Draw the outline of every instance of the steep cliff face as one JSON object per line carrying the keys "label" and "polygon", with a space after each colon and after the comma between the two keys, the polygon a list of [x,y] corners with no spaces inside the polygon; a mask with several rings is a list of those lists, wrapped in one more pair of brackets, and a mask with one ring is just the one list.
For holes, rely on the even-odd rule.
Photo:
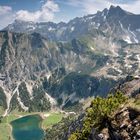
{"label": "steep cliff face", "polygon": [[119,90],[125,94],[126,95],[130,97],[137,97],[135,96],[139,95],[140,91],[140,77],[138,76],[128,76],[120,82],[119,81],[119,85],[118,83],[115,88],[114,86],[111,90],[112,93],[114,93],[118,90]]}
{"label": "steep cliff face", "polygon": [[[58,100],[59,105],[64,106],[67,104],[72,104],[80,99],[85,98],[89,96],[96,95],[98,90],[100,90],[99,84],[103,85],[106,91],[110,89],[116,80],[104,78],[91,77],[90,74],[93,69],[97,67],[101,67],[105,65],[108,58],[103,54],[96,58],[87,47],[79,41],[75,39],[68,43],[51,42],[46,39],[37,33],[34,33],[30,35],[18,33],[14,33],[2,31],[0,34],[0,84],[3,90],[4,95],[6,96],[2,101],[7,103],[7,109],[5,113],[14,109],[33,111],[38,111],[45,110],[44,103],[46,106],[46,110],[50,108],[49,102],[54,105],[56,105]],[[103,84],[107,82],[110,83],[107,87]],[[37,98],[39,103],[37,105]],[[100,94],[104,94],[101,91]]]}

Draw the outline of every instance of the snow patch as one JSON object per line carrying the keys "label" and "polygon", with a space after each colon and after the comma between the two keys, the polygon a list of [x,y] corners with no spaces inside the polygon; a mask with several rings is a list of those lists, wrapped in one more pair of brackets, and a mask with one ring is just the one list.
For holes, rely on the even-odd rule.
{"label": "snow patch", "polygon": [[92,46],[90,46],[90,49],[93,51],[95,51],[95,48]]}
{"label": "snow patch", "polygon": [[127,37],[123,40],[126,41],[128,43],[132,43],[132,42],[129,36],[125,36]]}
{"label": "snow patch", "polygon": [[51,76],[52,75],[50,71],[49,73],[48,73],[45,75],[47,78],[48,81]]}
{"label": "snow patch", "polygon": [[97,27],[101,26],[100,25],[100,23],[97,23]]}
{"label": "snow patch", "polygon": [[95,16],[91,16],[86,19],[91,20],[95,17]]}
{"label": "snow patch", "polygon": [[70,31],[71,30],[72,33],[75,29],[75,27],[71,27]]}
{"label": "snow patch", "polygon": [[28,25],[27,28],[28,30],[32,30],[31,31],[36,29],[37,28],[33,25]]}
{"label": "snow patch", "polygon": [[121,22],[119,21],[120,26],[123,31],[125,32],[125,30]]}
{"label": "snow patch", "polygon": [[123,66],[127,68],[132,68],[132,65],[126,64]]}
{"label": "snow patch", "polygon": [[138,54],[137,53],[136,57],[139,62],[140,62],[140,55]]}
{"label": "snow patch", "polygon": [[112,66],[112,68],[118,72],[120,73],[118,74],[122,74],[123,73],[122,70],[121,70],[116,66]]}
{"label": "snow patch", "polygon": [[90,25],[95,25],[95,22],[91,22]]}
{"label": "snow patch", "polygon": [[136,37],[135,33],[130,30],[130,26],[129,24],[128,30],[131,34],[132,35],[135,42],[136,43],[140,42],[137,40],[137,35]]}
{"label": "snow patch", "polygon": [[49,26],[48,31],[54,31],[56,29],[51,27],[50,27]]}
{"label": "snow patch", "polygon": [[30,84],[26,83],[25,82],[27,90],[28,91],[31,96],[33,91],[32,89],[32,86]]}

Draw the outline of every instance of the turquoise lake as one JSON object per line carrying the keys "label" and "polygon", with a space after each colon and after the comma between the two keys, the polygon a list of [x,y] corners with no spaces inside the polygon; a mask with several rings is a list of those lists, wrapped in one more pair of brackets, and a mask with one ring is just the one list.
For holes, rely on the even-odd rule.
{"label": "turquoise lake", "polygon": [[38,115],[28,115],[30,116],[26,116],[18,119],[11,122],[12,128],[12,134],[14,139],[17,140],[43,140],[44,134],[43,128],[42,130],[41,127],[42,118]]}

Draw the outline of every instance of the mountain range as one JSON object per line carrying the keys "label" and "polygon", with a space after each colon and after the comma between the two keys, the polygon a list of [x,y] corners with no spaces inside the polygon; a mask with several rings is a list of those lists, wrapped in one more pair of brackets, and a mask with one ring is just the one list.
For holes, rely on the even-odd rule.
{"label": "mountain range", "polygon": [[21,21],[17,20],[13,23],[7,26],[4,30],[21,33],[26,33],[30,34],[34,32],[38,33],[50,40],[57,41],[66,41],[79,37],[90,34],[95,36],[98,34],[102,35],[102,36],[106,35],[112,39],[122,39],[127,42],[130,43],[138,43],[140,39],[139,37],[140,31],[140,15],[136,15],[128,12],[122,9],[118,6],[116,7],[112,6],[108,9],[105,9],[101,12],[99,11],[95,14],[82,17],[78,17],[72,20],[67,23],[61,22],[57,24],[52,22],[48,22],[38,23]]}
{"label": "mountain range", "polygon": [[27,111],[42,111],[49,110],[53,107],[58,107],[63,109],[71,107],[74,107],[82,102],[82,100],[92,96],[106,96],[111,89],[111,88],[128,75],[133,75],[138,76],[140,71],[140,27],[140,16],[126,11],[117,6],[117,7],[112,6],[108,9],[104,9],[103,11],[99,11],[95,14],[82,17],[78,17],[66,23],[61,22],[57,24],[52,22],[37,23],[21,21],[17,20],[0,31],[0,106],[2,106],[4,115],[15,109]]}

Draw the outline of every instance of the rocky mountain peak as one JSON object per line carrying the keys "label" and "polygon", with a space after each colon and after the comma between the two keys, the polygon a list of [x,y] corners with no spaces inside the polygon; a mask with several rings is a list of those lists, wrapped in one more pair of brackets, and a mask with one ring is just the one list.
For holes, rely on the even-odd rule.
{"label": "rocky mountain peak", "polygon": [[[121,7],[117,6],[110,6],[109,10],[106,7],[103,11],[99,11],[95,14],[93,14],[81,17],[77,17],[71,20],[67,23],[61,22],[60,23],[46,22],[37,23],[31,22],[21,21],[17,20],[13,23],[8,25],[4,30],[13,31],[11,32],[25,33],[29,34],[35,32],[36,32],[49,39],[49,40],[56,41],[68,41],[73,39],[90,33],[91,32],[96,35],[98,33],[94,31],[98,29],[98,30],[103,32],[106,33],[106,31],[113,37],[112,32],[115,28],[115,32],[113,32],[114,36],[118,37],[119,38],[123,38],[123,40],[127,40],[127,42],[131,42],[135,43],[139,42],[140,38],[139,39],[140,20],[140,16],[138,15],[133,14],[122,9]],[[108,29],[110,29],[111,30],[106,30]],[[116,28],[113,27],[115,26]]]}
{"label": "rocky mountain peak", "polygon": [[115,16],[122,17],[126,15],[128,13],[119,6],[115,6],[117,7],[111,5],[108,11],[108,15],[111,16]]}

